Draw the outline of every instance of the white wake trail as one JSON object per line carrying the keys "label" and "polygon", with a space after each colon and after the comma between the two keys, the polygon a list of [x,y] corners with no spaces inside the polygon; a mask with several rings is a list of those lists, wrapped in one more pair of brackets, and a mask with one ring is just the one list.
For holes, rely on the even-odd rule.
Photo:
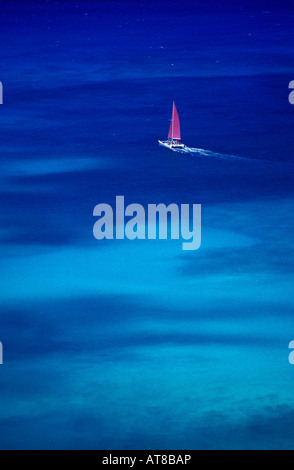
{"label": "white wake trail", "polygon": [[208,150],[203,149],[201,148],[197,148],[185,147],[185,149],[171,149],[173,150],[180,153],[189,154],[194,156],[205,157],[213,158],[230,159],[241,160],[245,160],[245,158],[239,157],[234,155],[226,154],[219,153]]}

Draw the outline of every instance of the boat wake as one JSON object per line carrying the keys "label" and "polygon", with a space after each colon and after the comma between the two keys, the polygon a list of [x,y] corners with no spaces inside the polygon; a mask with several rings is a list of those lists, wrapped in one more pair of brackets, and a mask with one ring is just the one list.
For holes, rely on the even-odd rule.
{"label": "boat wake", "polygon": [[212,151],[199,148],[194,148],[186,147],[183,149],[179,149],[173,148],[172,150],[177,152],[180,153],[193,155],[193,156],[223,159],[229,160],[228,159],[233,160],[231,159],[238,160],[243,160],[246,158],[242,157],[239,157],[234,155],[218,153]]}

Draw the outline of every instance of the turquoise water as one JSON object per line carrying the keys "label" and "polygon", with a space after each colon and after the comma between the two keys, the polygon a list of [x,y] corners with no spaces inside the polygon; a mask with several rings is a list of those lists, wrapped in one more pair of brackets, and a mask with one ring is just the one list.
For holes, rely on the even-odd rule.
{"label": "turquoise water", "polygon": [[[1,53],[3,68],[0,77],[4,87],[4,104],[0,110],[0,201],[1,310],[0,337],[4,351],[4,363],[0,369],[0,447],[4,449],[89,449],[293,449],[293,392],[294,370],[288,361],[288,343],[294,339],[293,316],[293,141],[294,109],[288,104],[288,84],[292,77],[293,8],[282,3],[278,9],[260,2],[252,8],[238,2],[225,11],[219,7],[196,10],[188,1],[176,18],[165,9],[165,3],[102,3],[100,9],[87,2],[70,7],[62,1],[31,8],[12,1],[14,8],[5,5],[6,21],[1,30],[7,44]],[[116,195],[124,195],[127,203],[202,204],[202,246],[195,252],[183,252],[181,240],[118,240],[98,242],[93,236],[93,207],[102,201],[114,205]],[[193,150],[187,155],[158,148],[157,138],[166,138],[173,98],[178,105],[184,142]],[[162,14],[169,19],[163,26]]]}

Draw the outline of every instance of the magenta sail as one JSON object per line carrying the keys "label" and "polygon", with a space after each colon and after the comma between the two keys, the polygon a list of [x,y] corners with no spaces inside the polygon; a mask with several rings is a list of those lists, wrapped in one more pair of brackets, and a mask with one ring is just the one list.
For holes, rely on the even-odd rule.
{"label": "magenta sail", "polygon": [[173,104],[172,117],[169,131],[168,138],[169,139],[175,140],[173,139],[179,140],[181,139],[180,128],[180,123],[178,113],[174,101]]}
{"label": "magenta sail", "polygon": [[172,150],[175,151],[187,151],[188,148],[186,146],[181,140],[180,125],[178,113],[174,102],[173,101],[172,116],[172,117],[169,130],[168,139],[164,141],[165,140],[158,140],[159,145]]}

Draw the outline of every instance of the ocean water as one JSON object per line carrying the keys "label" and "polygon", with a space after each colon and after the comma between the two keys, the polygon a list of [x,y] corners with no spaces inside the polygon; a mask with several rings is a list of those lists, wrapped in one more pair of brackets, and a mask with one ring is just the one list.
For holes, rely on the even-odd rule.
{"label": "ocean water", "polygon": [[[288,362],[288,343],[294,339],[293,310],[293,247],[294,107],[288,103],[288,84],[293,78],[293,28],[294,10],[292,2],[227,2],[226,6],[217,3],[150,1],[135,2],[0,2],[1,72],[5,102],[0,107],[0,263],[1,289],[0,340],[3,344],[4,364],[0,366],[0,449],[293,449],[294,369]],[[127,203],[202,204],[202,245],[196,252],[182,251],[180,240],[95,240],[93,236],[93,207],[102,202],[114,205],[116,195],[124,195]],[[183,140],[191,150],[187,153],[171,152],[158,146],[157,140],[166,138],[173,99],[180,114]]]}

